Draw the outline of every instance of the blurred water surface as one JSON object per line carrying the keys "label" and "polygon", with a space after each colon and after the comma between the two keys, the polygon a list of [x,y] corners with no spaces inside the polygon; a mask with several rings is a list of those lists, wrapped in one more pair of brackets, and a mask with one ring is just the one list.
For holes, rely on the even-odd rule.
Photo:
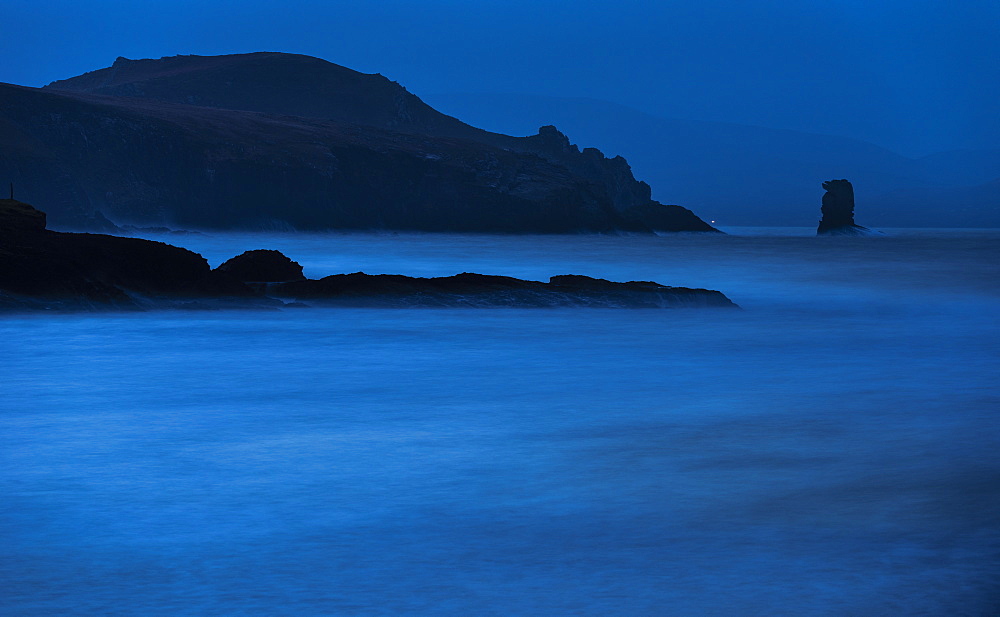
{"label": "blurred water surface", "polygon": [[994,615],[1000,613],[1000,390],[997,367],[1000,356],[1000,231],[908,230],[871,238],[817,238],[793,231],[755,229],[729,235],[529,237],[362,234],[195,235],[160,238],[198,250],[214,265],[246,249],[277,248],[304,265],[308,276],[357,271],[433,276],[469,271],[542,279],[566,273],[720,289],[745,310],[459,309],[293,309],[261,311],[5,316],[0,322],[0,614],[34,615],[649,615]]}

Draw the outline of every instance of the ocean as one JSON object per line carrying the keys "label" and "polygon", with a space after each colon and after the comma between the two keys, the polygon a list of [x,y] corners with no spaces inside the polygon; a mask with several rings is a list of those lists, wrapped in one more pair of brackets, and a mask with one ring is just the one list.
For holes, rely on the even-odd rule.
{"label": "ocean", "polygon": [[200,251],[214,266],[246,249],[275,248],[303,264],[308,277],[355,271],[437,277],[467,271],[543,280],[566,273],[721,290],[743,309],[282,309],[0,316],[0,614],[15,616],[707,616],[996,616],[1000,608],[1000,230],[890,230],[882,237],[815,237],[809,229],[730,228],[730,235],[610,236],[502,236],[417,234],[205,234],[149,236]]}

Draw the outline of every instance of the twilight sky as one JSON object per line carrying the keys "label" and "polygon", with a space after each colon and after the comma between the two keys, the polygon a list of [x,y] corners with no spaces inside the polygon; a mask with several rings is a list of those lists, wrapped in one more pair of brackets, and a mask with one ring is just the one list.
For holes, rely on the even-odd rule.
{"label": "twilight sky", "polygon": [[418,95],[451,92],[493,92],[593,98],[618,102],[658,116],[732,122],[846,136],[868,140],[911,156],[958,148],[1000,148],[1000,3],[995,0],[824,0],[689,0],[684,2],[633,0],[383,0],[369,2],[332,0],[171,0],[0,0],[0,81],[34,86],[110,65],[118,55],[131,58],[272,51],[309,54],[362,71],[383,73]]}

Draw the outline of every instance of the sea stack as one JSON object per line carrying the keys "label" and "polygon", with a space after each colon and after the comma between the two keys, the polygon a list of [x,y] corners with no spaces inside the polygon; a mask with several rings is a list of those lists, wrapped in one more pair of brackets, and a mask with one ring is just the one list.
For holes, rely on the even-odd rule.
{"label": "sea stack", "polygon": [[822,199],[821,213],[822,217],[817,230],[817,235],[860,235],[868,232],[867,228],[854,224],[854,215],[855,200],[853,185],[846,179],[824,181],[822,186],[826,191]]}

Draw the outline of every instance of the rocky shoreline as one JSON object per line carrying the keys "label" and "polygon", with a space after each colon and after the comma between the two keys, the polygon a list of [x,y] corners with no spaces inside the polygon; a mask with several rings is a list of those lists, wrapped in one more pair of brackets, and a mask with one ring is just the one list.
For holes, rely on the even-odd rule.
{"label": "rocky shoreline", "polygon": [[276,250],[251,250],[212,269],[203,256],[183,248],[155,241],[97,234],[55,232],[47,229],[45,215],[26,203],[0,199],[0,312],[255,308],[279,308],[285,306],[421,307],[569,307],[640,308],[737,307],[719,291],[665,286],[652,282],[615,282],[578,275],[552,276],[547,283],[509,277],[467,273],[447,277],[421,278],[400,275],[336,274],[319,279],[305,279],[301,266]]}

